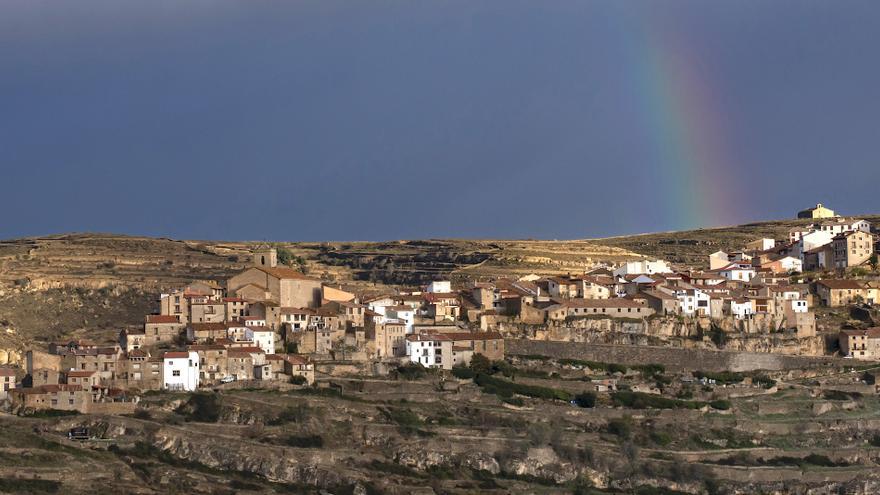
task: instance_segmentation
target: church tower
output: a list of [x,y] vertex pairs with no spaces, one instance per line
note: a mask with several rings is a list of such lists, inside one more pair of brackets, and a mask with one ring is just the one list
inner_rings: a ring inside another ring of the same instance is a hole
[[277,267],[277,250],[267,245],[259,245],[253,252],[253,261],[255,266],[260,267]]

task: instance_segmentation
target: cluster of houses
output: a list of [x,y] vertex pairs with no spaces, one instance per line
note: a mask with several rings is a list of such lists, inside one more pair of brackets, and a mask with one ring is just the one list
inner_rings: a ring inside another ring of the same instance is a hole
[[[805,228],[793,230],[786,242],[759,238],[735,252],[716,252],[709,255],[707,270],[677,270],[662,260],[639,260],[565,276],[506,278],[467,282],[454,288],[450,281],[438,280],[416,290],[360,293],[326,283],[278,263],[277,250],[265,245],[254,250],[252,266],[222,283],[198,282],[160,295],[157,314],[147,315],[142,326],[121,331],[117,342],[100,345],[79,340],[49,345],[48,352],[29,351],[25,378],[18,384],[14,368],[0,368],[0,400],[7,396],[27,407],[92,411],[134,402],[141,391],[165,389],[187,391],[237,381],[315,383],[316,364],[343,361],[414,362],[426,367],[446,369],[468,364],[476,353],[494,360],[504,358],[504,338],[498,330],[505,324],[564,325],[579,319],[620,319],[643,320],[664,316],[733,320],[741,329],[764,328],[795,331],[798,338],[816,334],[816,321],[811,307],[820,303],[829,307],[880,302],[880,282],[836,276],[803,284],[798,274],[806,270],[838,270],[868,263],[877,249],[868,221],[842,219],[821,205],[798,213],[818,221]],[[840,334],[841,350],[845,355],[865,359],[880,358],[880,329],[846,330]]]

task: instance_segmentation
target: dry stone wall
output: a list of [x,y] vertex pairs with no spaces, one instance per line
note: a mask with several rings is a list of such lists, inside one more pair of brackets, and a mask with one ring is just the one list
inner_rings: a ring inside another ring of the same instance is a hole
[[506,339],[505,348],[508,355],[540,355],[558,358],[577,359],[633,365],[652,363],[660,364],[673,371],[690,370],[747,372],[761,370],[775,371],[792,369],[834,367],[845,365],[845,360],[834,358],[810,357],[764,353],[719,351],[700,349],[688,349],[669,347],[616,345],[570,342],[539,341],[524,339]]

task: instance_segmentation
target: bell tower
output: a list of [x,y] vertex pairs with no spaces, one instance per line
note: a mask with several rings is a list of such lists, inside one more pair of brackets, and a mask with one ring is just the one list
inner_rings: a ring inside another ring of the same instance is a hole
[[259,245],[253,252],[253,261],[255,266],[260,267],[277,267],[277,250],[267,245]]

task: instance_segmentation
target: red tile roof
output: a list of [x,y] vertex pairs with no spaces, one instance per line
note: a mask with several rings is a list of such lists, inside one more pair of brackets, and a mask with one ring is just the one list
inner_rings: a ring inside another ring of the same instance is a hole
[[0,367],[0,376],[14,376],[17,374],[16,373],[15,369],[6,367]]
[[190,357],[188,352],[178,351],[170,351],[164,353],[163,356],[164,359],[171,359],[186,358]]

